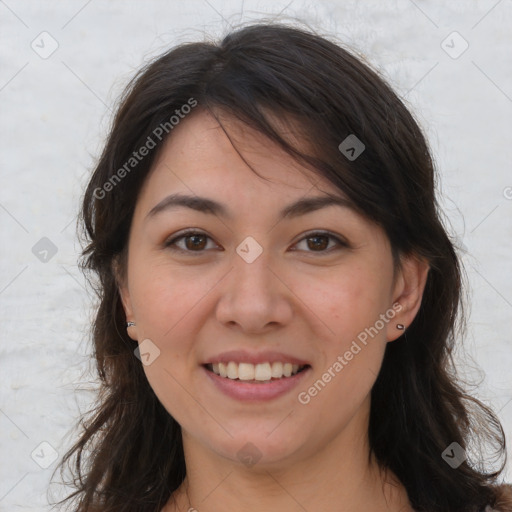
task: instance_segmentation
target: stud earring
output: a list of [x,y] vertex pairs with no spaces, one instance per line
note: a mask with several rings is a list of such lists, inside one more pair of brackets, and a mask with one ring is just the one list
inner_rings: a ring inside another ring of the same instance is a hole
[[128,321],[126,324],[126,326],[127,328],[133,326],[137,325],[134,323],[136,322]]
[[396,328],[400,330],[404,330],[405,328],[406,327],[402,324],[398,324],[397,323]]

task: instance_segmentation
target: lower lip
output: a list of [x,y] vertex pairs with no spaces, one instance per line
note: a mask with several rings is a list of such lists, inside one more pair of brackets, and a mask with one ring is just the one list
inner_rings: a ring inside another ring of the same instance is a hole
[[285,394],[297,386],[310,371],[311,366],[293,376],[259,383],[254,383],[226,378],[218,375],[210,371],[204,367],[202,368],[220,391],[234,399],[251,402],[269,400],[276,398]]

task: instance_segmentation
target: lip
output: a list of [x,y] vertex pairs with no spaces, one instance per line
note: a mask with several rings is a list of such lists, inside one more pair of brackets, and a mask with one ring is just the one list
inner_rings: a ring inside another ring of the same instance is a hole
[[220,376],[207,369],[204,365],[201,368],[221,392],[230,397],[241,401],[252,402],[272,400],[286,394],[298,385],[311,370],[311,366],[309,366],[302,371],[293,376],[262,382],[252,382],[235,380]]
[[232,351],[227,351],[212,357],[202,363],[203,365],[223,362],[226,363],[232,361],[238,364],[243,363],[247,363],[256,364],[270,362],[270,363],[277,362],[296,364],[300,366],[311,365],[309,362],[281,352],[275,351],[251,352],[244,350],[234,350]]

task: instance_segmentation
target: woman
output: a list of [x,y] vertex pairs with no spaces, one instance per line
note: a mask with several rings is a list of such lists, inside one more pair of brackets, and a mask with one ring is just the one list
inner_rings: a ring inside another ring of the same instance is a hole
[[[101,386],[97,406],[77,443],[64,457],[63,463],[76,456],[77,498],[79,512],[215,510],[315,511],[366,510],[445,512],[512,511],[512,487],[498,484],[499,470],[486,469],[485,443],[494,444],[497,456],[505,456],[505,435],[496,414],[461,389],[452,372],[451,353],[461,325],[461,265],[440,219],[434,188],[435,170],[424,135],[409,112],[383,79],[344,48],[314,34],[281,25],[260,24],[235,31],[218,44],[196,43],[176,47],[141,70],[123,96],[103,153],[84,195],[82,218],[88,244],[83,253],[83,268],[95,272],[100,302],[92,335]],[[476,441],[482,442],[482,452],[465,450]]]

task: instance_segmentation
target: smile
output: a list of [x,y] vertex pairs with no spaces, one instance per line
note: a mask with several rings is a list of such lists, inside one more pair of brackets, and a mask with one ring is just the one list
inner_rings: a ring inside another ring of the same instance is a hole
[[221,377],[233,380],[261,382],[268,382],[273,380],[291,377],[304,370],[308,365],[303,365],[293,364],[288,362],[284,363],[280,362],[266,362],[254,364],[244,362],[240,363],[230,361],[205,365],[208,370]]
[[244,402],[255,403],[272,400],[288,394],[294,389],[299,387],[300,383],[313,370],[309,364],[301,365],[283,362],[237,363],[230,361],[226,363],[218,362],[201,365],[205,375],[218,391],[229,398]]

